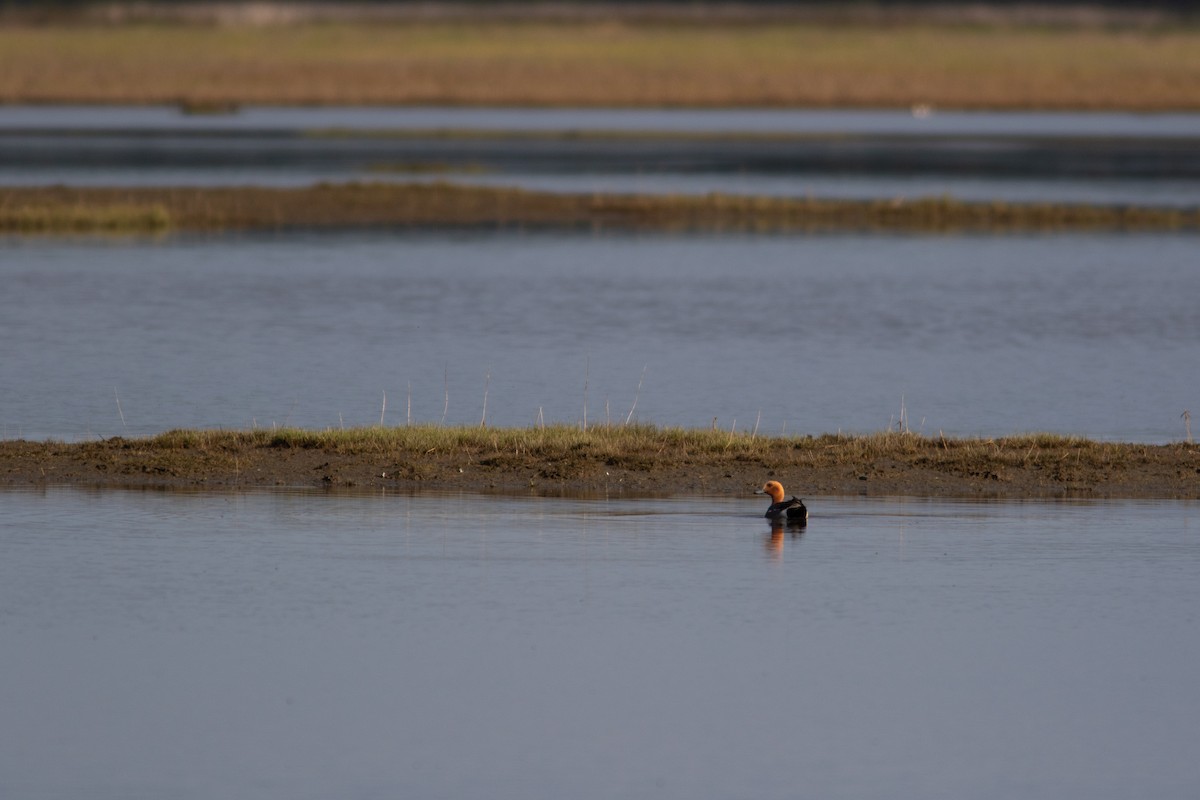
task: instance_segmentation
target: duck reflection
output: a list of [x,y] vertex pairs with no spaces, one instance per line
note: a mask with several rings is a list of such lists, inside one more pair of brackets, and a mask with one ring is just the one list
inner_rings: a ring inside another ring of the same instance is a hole
[[779,518],[770,522],[771,530],[765,541],[766,550],[773,560],[778,560],[782,559],[786,539],[798,540],[806,530],[804,523],[795,521],[785,522]]

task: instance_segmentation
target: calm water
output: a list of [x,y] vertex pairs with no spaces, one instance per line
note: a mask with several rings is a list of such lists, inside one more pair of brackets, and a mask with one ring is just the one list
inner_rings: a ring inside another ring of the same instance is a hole
[[810,498],[813,516],[806,533],[772,538],[756,498],[588,500],[418,495],[224,494],[52,491],[4,493],[0,545],[0,796],[19,798],[592,798],[625,797],[700,798],[1188,798],[1200,783],[1199,684],[1200,531],[1195,503],[966,503]]
[[385,168],[389,162],[376,159],[343,166],[320,163],[271,163],[265,158],[246,165],[165,163],[113,166],[107,161],[65,170],[60,160],[50,169],[28,163],[6,168],[0,163],[0,185],[27,186],[65,184],[76,186],[238,186],[299,187],[325,182],[360,181],[394,183],[449,182],[475,186],[484,185],[563,193],[712,194],[751,196],[836,198],[847,199],[912,199],[947,196],[964,201],[1024,203],[1043,202],[1122,206],[1135,205],[1175,208],[1200,208],[1200,179],[1099,177],[965,176],[950,174],[879,174],[722,171],[661,172],[659,163],[633,164],[624,171],[587,172],[591,165],[578,165],[582,172],[529,171],[527,165],[476,172],[474,163],[434,174],[376,171],[377,164]]
[[1105,137],[1175,139],[1200,138],[1200,113],[1051,112],[981,112],[939,111],[923,118],[905,112],[888,110],[781,110],[723,109],[701,110],[625,109],[452,108],[448,107],[250,107],[229,115],[187,115],[172,107],[122,106],[0,106],[0,129],[33,131],[126,130],[268,131],[297,132],[335,128],[366,131],[454,129],[500,131],[608,131],[639,132],[912,135],[1012,135],[1046,137]]
[[[807,532],[770,531],[758,498],[564,499],[396,494],[88,492],[0,492],[0,798],[640,798],[1191,798],[1200,782],[1197,505],[1185,503],[962,503],[814,498]],[[789,432],[876,431],[900,421],[928,433],[991,435],[1040,430],[1156,443],[1184,438],[1183,410],[1200,411],[1200,281],[1194,235],[912,236],[697,236],[428,231],[127,239],[0,239],[0,423],[3,437],[78,439],[188,427],[329,426],[480,421],[495,425],[634,418],[662,424]],[[228,117],[185,117],[170,109],[0,108],[0,183],[303,183],[360,178],[413,179],[377,169],[421,162],[488,170],[463,178],[567,191],[732,192],[864,197],[923,196],[1200,205],[1200,115],[940,114],[924,119],[888,112],[619,112],[440,109],[253,109]],[[315,138],[306,132],[338,126],[367,131],[438,129],[811,133],[803,147],[673,142],[462,144],[385,137]]]
[[[167,108],[0,107],[0,183],[18,185],[307,185],[320,181],[458,179],[556,191],[672,192],[870,198],[950,195],[964,199],[1185,206],[1200,206],[1200,114],[937,113],[923,120],[901,112],[417,109],[250,109],[228,116],[188,116]],[[441,129],[539,132],[610,131],[627,135],[616,139],[448,139],[416,135]],[[693,134],[789,134],[796,139],[745,141],[688,138]],[[338,136],[312,135],[336,127]]]
[[479,423],[485,411],[489,425],[528,425],[537,420],[577,422],[625,419],[636,402],[635,418],[665,425],[753,428],[771,432],[882,431],[904,414],[913,430],[969,435],[1048,431],[1154,443],[1184,438],[1183,410],[1200,411],[1200,284],[1195,237],[1187,235],[920,236],[643,236],[505,232],[449,233],[426,232],[126,240],[0,240],[0,424],[5,437],[76,439],[159,432],[174,427],[332,426],[415,422]]

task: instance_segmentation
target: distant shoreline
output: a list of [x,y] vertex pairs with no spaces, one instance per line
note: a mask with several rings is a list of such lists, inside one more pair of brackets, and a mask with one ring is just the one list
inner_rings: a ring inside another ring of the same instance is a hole
[[1154,8],[1130,10],[1024,5],[1009,10],[985,4],[960,7],[783,8],[748,5],[413,4],[408,14],[387,6],[331,4],[115,4],[87,5],[75,11],[8,7],[0,16],[0,104],[177,104],[198,109],[253,105],[361,105],[634,108],[901,108],[905,109],[1186,111],[1200,109],[1200,16]]
[[338,430],[174,431],[148,438],[116,438],[72,444],[12,440],[0,442],[0,488],[63,486],[227,490],[280,487],[373,491],[382,489],[553,494],[603,493],[636,495],[747,494],[772,477],[796,495],[889,495],[1003,499],[1080,498],[1200,499],[1200,445],[1183,443],[1160,445],[1109,443],[1046,434],[983,439],[951,439],[896,432],[856,436],[759,437],[743,432],[659,428],[645,425],[600,426],[584,431],[575,426],[517,429],[424,426]]

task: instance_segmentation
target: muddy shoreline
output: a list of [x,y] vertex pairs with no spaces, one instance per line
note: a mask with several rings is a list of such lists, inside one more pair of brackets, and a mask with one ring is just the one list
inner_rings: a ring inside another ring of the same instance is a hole
[[175,231],[330,230],[443,226],[454,227],[507,227],[720,232],[810,232],[836,230],[945,232],[949,231],[1196,230],[1200,227],[1200,211],[1189,209],[1094,206],[1067,204],[962,202],[946,198],[877,201],[770,198],[721,195],[689,196],[559,193],[438,183],[422,184],[349,183],[287,189],[218,187],[128,188],[0,187],[0,233],[39,234],[92,233],[159,234]]
[[810,445],[773,441],[716,452],[699,448],[650,447],[638,452],[616,452],[603,446],[570,445],[558,452],[470,446],[424,453],[407,447],[357,447],[301,441],[284,443],[264,438],[258,443],[163,445],[159,440],[115,439],[74,444],[16,441],[0,442],[0,488],[25,488],[53,486],[225,490],[261,488],[324,488],[359,491],[400,490],[527,493],[547,495],[747,495],[769,478],[781,480],[790,493],[801,495],[848,495],[1002,499],[1083,498],[1200,499],[1200,446],[1187,444],[1152,445],[1077,443],[1059,447],[990,440],[969,446],[926,439],[900,447],[864,447],[854,440],[830,445],[823,438]]

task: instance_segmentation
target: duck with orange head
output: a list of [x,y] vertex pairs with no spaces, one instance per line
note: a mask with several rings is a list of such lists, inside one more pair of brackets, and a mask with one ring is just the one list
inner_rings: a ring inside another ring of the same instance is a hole
[[764,515],[767,519],[778,520],[786,520],[791,524],[805,525],[808,517],[808,511],[802,500],[794,496],[785,500],[785,492],[781,482],[772,480],[765,483],[762,488],[755,491],[756,494],[765,494],[771,496],[772,502]]

